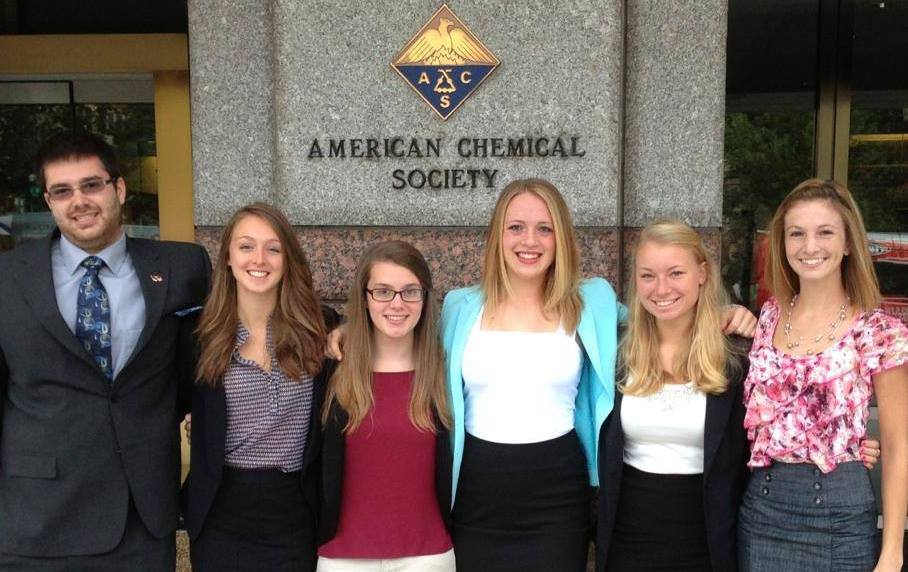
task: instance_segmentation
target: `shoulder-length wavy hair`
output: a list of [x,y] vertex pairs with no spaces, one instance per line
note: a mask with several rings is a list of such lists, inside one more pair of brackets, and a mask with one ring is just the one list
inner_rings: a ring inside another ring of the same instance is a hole
[[[685,339],[687,343],[676,354],[671,373],[675,378],[692,381],[697,390],[711,394],[722,394],[727,388],[726,368],[730,347],[721,328],[721,314],[726,301],[716,266],[706,252],[699,234],[689,226],[678,220],[666,219],[651,224],[643,229],[634,252],[633,268],[636,276],[636,254],[644,243],[681,247],[692,254],[698,265],[703,265],[706,278],[700,289],[690,333]],[[665,380],[665,374],[660,360],[659,337],[655,318],[643,306],[637,294],[635,280],[631,280],[627,331],[621,343],[620,354],[625,372],[618,389],[626,394],[643,396],[653,394],[661,388]]]
[[548,271],[545,284],[543,310],[547,315],[558,316],[565,330],[570,333],[576,329],[583,306],[579,292],[580,274],[580,257],[570,213],[564,198],[552,183],[541,179],[514,180],[505,187],[498,198],[487,232],[481,285],[487,309],[492,312],[513,294],[505,260],[502,243],[507,208],[512,200],[520,194],[527,193],[535,195],[545,203],[552,218],[555,241],[555,252],[554,261]]
[[315,375],[321,369],[326,339],[326,329],[319,298],[313,287],[311,274],[306,257],[288,221],[281,211],[265,203],[256,202],[241,208],[233,214],[222,233],[218,256],[214,268],[212,289],[205,303],[196,332],[201,352],[197,367],[197,380],[215,386],[219,383],[230,362],[234,349],[238,324],[238,305],[236,281],[229,266],[229,252],[234,228],[244,217],[255,216],[266,222],[276,233],[282,245],[284,272],[278,291],[277,302],[271,316],[271,334],[274,354],[283,372],[291,379],[300,379],[304,373]]
[[363,254],[358,264],[346,307],[347,322],[344,346],[344,358],[337,367],[329,383],[322,416],[324,421],[328,421],[334,401],[347,413],[348,421],[343,431],[349,433],[357,428],[373,406],[372,376],[374,355],[373,326],[369,313],[366,291],[372,268],[376,263],[387,262],[406,268],[416,276],[425,293],[421,315],[413,331],[415,371],[410,396],[408,416],[412,424],[420,430],[436,432],[438,423],[447,428],[451,428],[451,418],[448,410],[444,355],[437,328],[438,308],[429,267],[423,256],[414,246],[402,241],[385,241],[372,246]]
[[832,180],[810,179],[801,183],[786,196],[777,208],[770,224],[769,239],[769,253],[766,263],[765,275],[773,295],[782,303],[789,301],[800,291],[799,278],[789,264],[785,252],[785,216],[795,203],[804,201],[821,200],[827,201],[842,217],[846,235],[846,247],[849,254],[842,259],[841,272],[843,285],[852,302],[864,311],[879,307],[881,300],[878,281],[870,255],[867,235],[862,217],[852,195],[844,185]]

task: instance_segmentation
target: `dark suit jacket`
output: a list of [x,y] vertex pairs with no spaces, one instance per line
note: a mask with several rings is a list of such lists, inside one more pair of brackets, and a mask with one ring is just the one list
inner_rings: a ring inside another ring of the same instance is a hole
[[[348,420],[347,413],[335,403],[323,430],[321,488],[318,530],[318,545],[323,544],[334,538],[337,530],[340,513],[343,482],[345,451],[346,442],[343,429]],[[452,462],[449,433],[440,423],[435,423],[440,428],[436,434],[435,485],[438,505],[446,528],[450,531]]]
[[[182,491],[183,514],[190,539],[195,540],[201,532],[220,485],[224,463],[227,419],[225,390],[222,384],[214,387],[204,383],[196,383],[192,395],[192,439],[190,471]],[[301,472],[301,485],[312,513],[316,516],[318,505],[318,461],[320,457],[321,439],[320,415],[327,383],[336,362],[326,360],[320,373],[314,378],[312,408],[312,413]],[[329,330],[337,324],[339,315],[332,309],[323,305],[322,311],[325,322]]]
[[129,361],[111,384],[77,341],[58,311],[51,269],[51,237],[31,242],[0,256],[0,551],[27,556],[60,556],[103,553],[116,547],[122,536],[131,494],[142,522],[155,537],[173,534],[177,521],[177,495],[179,488],[179,422],[184,408],[177,401],[188,393],[177,386],[192,382],[191,334],[195,316],[183,316],[183,310],[201,305],[209,287],[210,265],[206,252],[198,245],[127,238],[127,248],[140,281],[146,307],[146,323]]
[[[708,547],[713,570],[734,572],[737,568],[736,529],[737,515],[749,473],[746,465],[749,454],[749,448],[743,424],[745,410],[743,402],[743,380],[747,371],[746,353],[733,357],[740,364],[738,368],[729,367],[730,387],[724,394],[707,396],[704,443],[704,469],[703,478],[704,508]],[[604,423],[600,434],[598,520],[596,536],[596,569],[600,572],[604,571],[618,506],[623,468],[624,439],[620,413],[622,394],[617,391],[613,411]]]

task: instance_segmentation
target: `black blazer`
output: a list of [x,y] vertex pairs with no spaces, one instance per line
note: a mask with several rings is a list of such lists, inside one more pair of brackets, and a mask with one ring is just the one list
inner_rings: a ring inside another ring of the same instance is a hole
[[[182,505],[186,528],[191,540],[195,540],[201,532],[220,485],[224,463],[227,419],[225,390],[222,384],[213,387],[205,383],[195,383],[192,395],[192,413],[190,471],[182,489]],[[304,452],[303,464],[300,478],[305,498],[315,521],[318,505],[318,467],[321,445],[321,414],[327,382],[333,371],[335,362],[326,359],[320,372],[313,379],[313,394],[310,424]],[[323,305],[322,310],[325,322],[329,330],[338,323],[338,314],[331,308]]]
[[[201,532],[220,485],[224,463],[227,419],[225,390],[222,384],[215,387],[202,383],[196,383],[192,400],[192,412],[190,472],[183,487],[183,512],[187,531],[191,540],[195,540]],[[310,424],[304,452],[303,464],[300,474],[300,483],[314,522],[318,505],[318,464],[321,445],[320,414],[324,400],[326,384],[332,369],[331,362],[327,362],[320,373],[313,378],[313,395]]]
[[[320,514],[318,526],[318,545],[324,544],[333,538],[337,531],[341,502],[341,493],[343,485],[344,461],[346,441],[343,431],[348,419],[347,413],[334,402],[323,432],[320,507]],[[452,462],[449,433],[437,420],[436,425],[439,429],[436,434],[435,485],[438,505],[446,528],[450,530]]]
[[[704,509],[708,547],[713,571],[737,571],[736,527],[738,511],[749,473],[746,465],[749,455],[749,448],[744,427],[743,380],[746,375],[748,364],[745,352],[741,354],[736,353],[730,360],[739,367],[729,366],[730,388],[722,395],[707,395],[704,443],[704,468],[703,479]],[[605,568],[619,500],[623,467],[624,439],[620,416],[621,410],[622,394],[617,391],[613,410],[601,428],[598,467],[600,482],[598,502],[598,522],[596,534],[596,571],[602,572]]]
[[210,264],[206,252],[196,244],[127,239],[127,249],[139,279],[146,309],[146,322],[127,364],[111,383],[77,341],[60,314],[56,300],[51,267],[51,247],[53,236],[26,243],[0,257],[0,532],[0,551],[19,555],[51,557],[108,552],[118,544],[124,531],[130,495],[144,525],[156,538],[173,534],[177,523],[179,480],[179,422],[188,406],[178,400],[188,395],[194,370],[191,337],[195,315],[190,309],[200,307],[208,290]]

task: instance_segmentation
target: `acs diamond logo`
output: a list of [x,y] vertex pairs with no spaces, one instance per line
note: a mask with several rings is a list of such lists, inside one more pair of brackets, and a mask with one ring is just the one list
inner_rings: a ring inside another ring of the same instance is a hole
[[442,120],[446,120],[501,63],[472,33],[445,3],[402,49],[390,64],[438,115]]

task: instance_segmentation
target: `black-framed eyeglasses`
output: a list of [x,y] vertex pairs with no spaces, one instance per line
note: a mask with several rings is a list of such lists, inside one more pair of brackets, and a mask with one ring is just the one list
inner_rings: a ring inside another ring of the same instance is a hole
[[407,302],[419,302],[424,300],[426,292],[424,288],[414,287],[399,291],[388,288],[382,288],[366,289],[366,291],[372,298],[375,302],[391,302],[397,295],[401,296],[402,301]]
[[[100,178],[90,179],[80,183],[76,186],[83,195],[92,195],[100,192],[105,189],[107,185],[115,181],[117,177],[113,177],[106,180]],[[67,200],[73,196],[75,189],[68,185],[56,185],[47,189],[47,194],[51,200]]]

